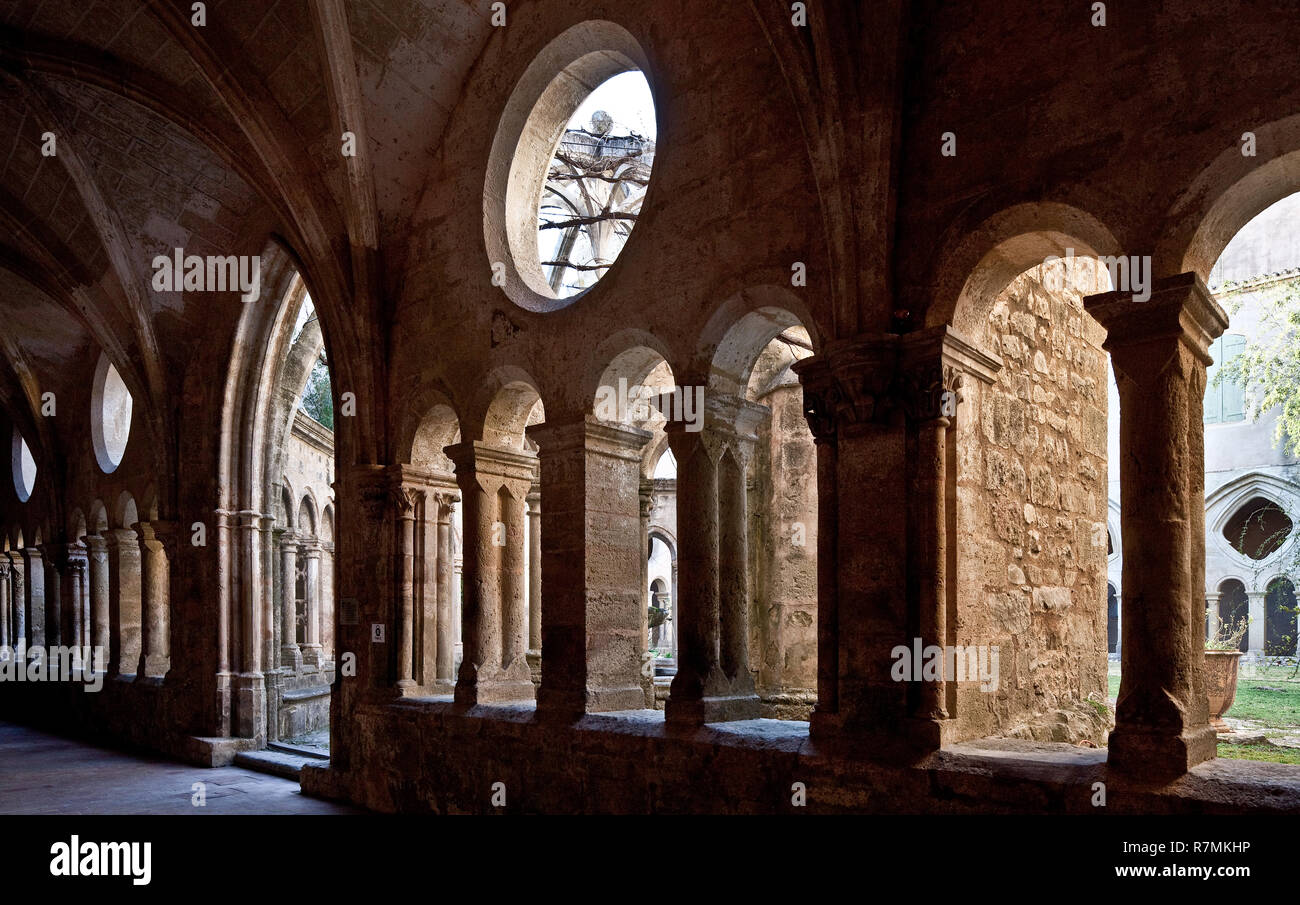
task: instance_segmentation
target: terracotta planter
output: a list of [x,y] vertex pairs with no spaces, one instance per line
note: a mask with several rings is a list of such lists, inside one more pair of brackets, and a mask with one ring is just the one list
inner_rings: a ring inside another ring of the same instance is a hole
[[1206,650],[1204,675],[1209,707],[1210,722],[1217,732],[1224,733],[1233,731],[1223,722],[1222,717],[1231,707],[1235,699],[1238,674],[1238,661],[1243,652],[1237,651]]

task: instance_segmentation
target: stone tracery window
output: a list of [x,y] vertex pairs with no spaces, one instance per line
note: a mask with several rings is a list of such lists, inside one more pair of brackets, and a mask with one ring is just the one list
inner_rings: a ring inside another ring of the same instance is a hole
[[1293,530],[1292,520],[1284,510],[1275,503],[1263,497],[1255,497],[1241,505],[1223,527],[1223,535],[1237,552],[1255,560],[1264,560],[1281,548]]
[[636,223],[651,173],[655,151],[653,106],[648,85],[642,73],[633,70],[610,78],[594,90],[573,114],[558,141],[548,165],[538,213],[538,250],[548,285],[558,298],[567,298],[593,285],[604,275],[622,250]]

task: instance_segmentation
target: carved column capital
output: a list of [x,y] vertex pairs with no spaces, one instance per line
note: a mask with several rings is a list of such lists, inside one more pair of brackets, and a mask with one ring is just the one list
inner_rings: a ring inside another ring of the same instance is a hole
[[803,386],[805,415],[816,442],[834,442],[840,430],[852,426],[890,423],[899,407],[896,386],[898,356],[898,337],[893,334],[876,334],[839,342],[829,347],[821,354],[797,361],[791,366]]
[[958,405],[964,400],[963,389],[969,387],[971,378],[990,385],[1003,365],[1000,358],[984,351],[951,327],[941,326],[911,333],[901,338],[900,371],[900,389],[902,401],[909,420],[919,422],[941,419],[946,423],[956,416]]

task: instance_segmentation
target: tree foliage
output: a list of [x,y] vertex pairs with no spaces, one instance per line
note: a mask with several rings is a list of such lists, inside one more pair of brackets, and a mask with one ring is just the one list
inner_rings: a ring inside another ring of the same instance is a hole
[[1249,337],[1242,352],[1219,368],[1214,378],[1214,387],[1226,380],[1237,382],[1244,390],[1249,412],[1254,420],[1273,409],[1277,410],[1276,439],[1285,452],[1293,456],[1300,456],[1300,279],[1291,279],[1267,288],[1259,296],[1260,323],[1254,336]]

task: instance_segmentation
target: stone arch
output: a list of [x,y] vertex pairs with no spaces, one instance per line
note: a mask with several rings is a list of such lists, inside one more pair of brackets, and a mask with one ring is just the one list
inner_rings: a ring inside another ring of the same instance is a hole
[[1242,155],[1240,142],[1229,143],[1196,177],[1166,215],[1166,227],[1157,244],[1155,262],[1157,277],[1184,272],[1194,272],[1204,281],[1208,281],[1211,270],[1224,249],[1236,234],[1257,215],[1279,200],[1300,190],[1300,113],[1255,127],[1256,157]]
[[648,331],[639,329],[624,329],[606,337],[595,349],[585,368],[583,395],[584,399],[594,399],[602,386],[615,385],[620,377],[632,384],[641,382],[658,367],[664,363],[672,373],[671,355],[667,344]]
[[140,498],[140,514],[143,521],[152,521],[160,518],[159,498],[156,486],[152,483],[146,487]]
[[1072,248],[1075,257],[1093,258],[1122,253],[1113,233],[1090,213],[1068,204],[1043,202],[1020,204],[1000,211],[970,230],[949,240],[938,255],[939,268],[923,323],[929,327],[949,325],[962,331],[972,318],[977,319],[1016,277],[1054,257],[1063,259]]
[[665,455],[670,454],[667,435],[661,431],[646,445],[642,463],[642,479],[653,479],[659,463]]
[[297,508],[296,523],[301,534],[312,537],[318,536],[317,506],[314,494],[309,487],[300,498]]
[[[943,588],[927,589],[941,616],[934,618],[952,644],[975,636],[1020,656],[1036,644],[1053,644],[1061,631],[1070,631],[1096,651],[1118,652],[1123,646],[1124,596],[1119,502],[1108,499],[1108,354],[1103,347],[1106,332],[1085,309],[1085,298],[1110,289],[1110,275],[1096,258],[1121,253],[1115,235],[1091,213],[1066,203],[1015,204],[970,227],[959,223],[940,246],[937,274],[924,316],[926,330],[944,336],[944,357],[967,358],[948,424],[928,436],[943,439],[940,504],[947,572]],[[972,698],[956,683],[946,683],[942,706],[961,731],[988,712],[1034,712],[1037,703],[1017,690],[1005,688],[984,699]],[[1082,699],[1107,689],[1104,659],[1084,669],[1073,684],[1051,675],[1052,693],[1065,707],[1087,706]],[[921,444],[927,432],[926,417],[908,412],[909,440]]]
[[1295,583],[1288,574],[1278,574],[1265,583],[1264,622],[1263,631],[1264,653],[1269,656],[1291,657],[1297,655],[1297,603]]
[[536,382],[522,368],[506,367],[492,373],[480,391],[480,398],[487,399],[482,424],[482,439],[485,443],[519,451],[527,449],[531,443],[525,436],[525,427],[545,421],[544,405]]
[[[1235,623],[1241,618],[1249,615],[1249,591],[1251,584],[1236,575],[1221,577],[1214,589],[1218,595],[1217,611],[1213,613],[1212,621],[1214,630],[1228,623]],[[1248,632],[1239,641],[1239,650],[1248,651],[1249,641]]]
[[[300,498],[308,489],[285,486],[287,440],[293,428],[297,403],[319,352],[331,345],[322,322],[338,325],[337,311],[311,301],[318,317],[306,322],[296,338],[294,334],[300,312],[309,299],[307,277],[297,269],[298,255],[274,238],[263,250],[262,297],[270,303],[245,305],[233,336],[222,404],[218,466],[219,508],[232,529],[283,503],[286,488]],[[218,670],[250,675],[282,664],[296,668],[301,661],[279,662],[294,645],[282,632],[280,647],[265,645],[246,628],[250,625],[283,629],[283,599],[274,599],[274,589],[285,595],[284,562],[290,550],[282,546],[267,557],[255,543],[257,532],[220,532],[217,552],[219,574],[226,577],[217,590],[221,626],[244,625],[243,632],[223,631],[218,642]],[[233,696],[230,710],[217,714],[216,735],[247,737],[278,737],[280,725],[268,724],[267,687],[257,684]],[[337,459],[340,447],[355,448],[345,436],[374,413],[362,417],[339,419],[334,441]],[[355,388],[345,363],[329,354],[335,405],[338,411],[340,377]],[[257,572],[235,567],[238,562],[256,563]],[[296,520],[297,506],[286,506],[286,517]],[[344,336],[338,350],[349,347]],[[287,709],[278,719],[287,720]]]
[[75,543],[79,542],[81,537],[87,535],[87,520],[84,514],[80,508],[75,508],[69,517],[68,524],[68,543]]
[[1113,581],[1108,581],[1106,585],[1107,591],[1107,654],[1113,654],[1118,652],[1121,643],[1120,634],[1121,619],[1118,589]]
[[117,528],[132,530],[134,525],[140,521],[139,511],[133,496],[127,491],[123,491],[119,496],[116,504],[114,521]]
[[820,333],[809,309],[800,299],[784,289],[760,286],[749,288],[725,301],[715,309],[702,331],[697,346],[700,351],[689,367],[689,373],[679,375],[679,382],[686,383],[697,380],[707,385],[710,391],[743,395],[755,362],[763,350],[775,338],[791,328],[801,328],[808,333],[809,343],[815,352],[821,349]]
[[592,398],[592,411],[597,418],[607,423],[652,431],[651,444],[662,435],[666,418],[653,401],[662,393],[672,392],[676,384],[671,366],[657,348],[639,344],[626,347],[611,357],[599,376]]
[[453,465],[445,452],[445,448],[461,441],[460,423],[453,408],[445,402],[438,402],[427,409],[411,436],[409,445],[401,454],[401,460],[417,466],[446,474],[453,473]]
[[279,504],[284,520],[285,530],[294,531],[297,525],[297,508],[293,502],[299,497],[295,492],[291,481],[287,476],[282,476],[279,499]]
[[89,509],[88,526],[93,534],[100,534],[109,528],[109,520],[106,506],[102,500],[96,498]]

